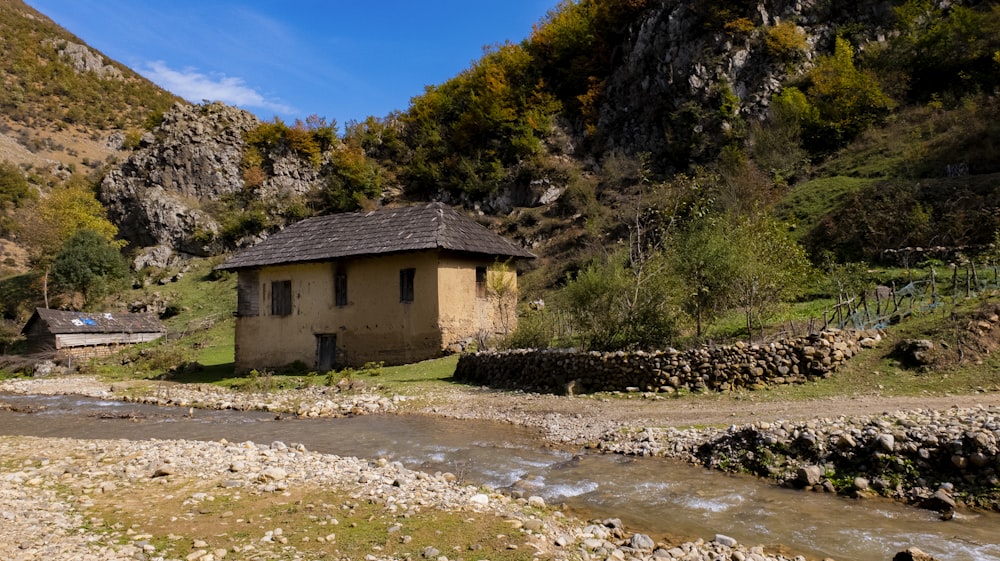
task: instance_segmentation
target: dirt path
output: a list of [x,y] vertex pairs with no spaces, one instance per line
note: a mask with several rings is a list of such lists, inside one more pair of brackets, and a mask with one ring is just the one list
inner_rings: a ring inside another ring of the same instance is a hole
[[721,426],[778,420],[801,421],[812,419],[874,415],[889,412],[924,409],[945,410],[954,407],[968,407],[1000,405],[1000,391],[965,395],[914,397],[844,396],[798,401],[776,401],[757,398],[751,393],[746,398],[723,395],[688,396],[683,398],[607,397],[582,396],[572,397],[505,392],[482,389],[458,388],[435,393],[431,404],[417,412],[451,417],[495,420],[540,427],[552,431],[553,425],[558,425],[555,432],[568,436],[575,433],[573,440],[591,438],[615,427],[688,427]]

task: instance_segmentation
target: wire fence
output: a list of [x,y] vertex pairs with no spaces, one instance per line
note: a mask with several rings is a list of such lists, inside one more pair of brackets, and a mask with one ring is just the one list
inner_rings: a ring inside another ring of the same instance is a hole
[[824,312],[823,323],[824,328],[834,327],[860,329],[883,328],[898,322],[915,313],[932,312],[949,304],[953,307],[963,300],[977,297],[1000,289],[1000,269],[997,265],[977,267],[972,261],[962,266],[953,266],[950,278],[941,278],[935,268],[931,268],[929,278],[910,281],[900,287],[894,283],[855,295],[840,294],[836,305]]

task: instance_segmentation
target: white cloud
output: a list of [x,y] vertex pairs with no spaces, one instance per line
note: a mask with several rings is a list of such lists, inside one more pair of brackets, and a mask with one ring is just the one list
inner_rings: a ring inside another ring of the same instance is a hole
[[160,86],[192,102],[211,101],[218,101],[245,108],[258,108],[271,110],[281,114],[291,114],[295,112],[293,108],[279,101],[269,100],[247,85],[241,78],[222,75],[208,76],[199,72],[192,68],[186,68],[182,71],[171,69],[162,61],[156,61],[148,64],[146,69],[140,72],[144,76]]

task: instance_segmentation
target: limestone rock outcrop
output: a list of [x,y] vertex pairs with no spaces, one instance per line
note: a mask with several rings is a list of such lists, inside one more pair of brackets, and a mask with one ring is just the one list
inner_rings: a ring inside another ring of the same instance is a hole
[[215,218],[199,208],[200,202],[217,200],[228,194],[239,192],[243,187],[239,166],[244,145],[243,134],[258,125],[257,119],[251,113],[217,103],[201,106],[178,104],[165,114],[161,124],[152,132],[142,136],[140,148],[118,167],[111,170],[102,181],[99,197],[107,208],[110,219],[118,225],[121,236],[139,247],[162,245],[187,253],[204,256],[212,253],[212,249],[194,242],[191,235],[196,231],[218,232],[219,225]]
[[[228,197],[247,194],[240,166],[246,149],[245,134],[260,125],[259,120],[249,112],[217,102],[201,105],[177,104],[163,116],[162,124],[142,136],[138,150],[119,166],[110,170],[102,182],[98,198],[107,206],[109,218],[119,227],[120,235],[136,247],[164,246],[180,253],[201,256],[217,254],[224,249],[219,238],[222,202]],[[267,155],[271,170],[265,181],[255,187],[251,197],[268,198],[291,194],[301,195],[315,188],[321,179],[320,170],[304,161],[291,151],[279,146]]]
[[105,58],[99,53],[93,51],[84,45],[68,41],[51,39],[43,42],[57,49],[58,55],[69,62],[77,73],[92,73],[103,79],[124,80],[124,75],[120,69],[106,62]]
[[[715,139],[732,125],[721,110],[724,96],[736,96],[735,112],[747,121],[762,117],[766,112],[771,96],[778,92],[787,78],[811,66],[818,53],[830,53],[838,29],[848,26],[861,30],[857,46],[884,39],[891,21],[892,3],[881,0],[864,0],[850,5],[812,0],[760,0],[744,23],[753,28],[739,29],[721,22],[710,23],[710,9],[707,4],[681,0],[668,0],[646,13],[643,21],[634,24],[625,43],[619,49],[614,71],[607,82],[598,124],[599,134],[607,141],[606,151],[618,150],[629,153],[644,151],[662,155],[690,151],[693,155],[712,146]],[[791,52],[777,54],[767,47],[766,37],[768,30],[784,22],[793,22],[804,39],[804,46]]]

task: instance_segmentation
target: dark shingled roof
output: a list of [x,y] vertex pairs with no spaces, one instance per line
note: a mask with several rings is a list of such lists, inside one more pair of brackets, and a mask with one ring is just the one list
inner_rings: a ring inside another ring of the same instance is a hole
[[48,327],[49,332],[56,334],[100,333],[165,333],[166,329],[154,313],[128,313],[124,312],[104,313],[88,313],[38,308],[21,331],[26,334],[35,321],[43,321]]
[[437,249],[488,255],[496,257],[534,258],[532,254],[442,203],[431,203],[424,205],[380,210],[364,213],[344,213],[311,218],[291,225],[256,245],[238,253],[217,268],[230,270],[291,263],[322,261],[345,257]]

